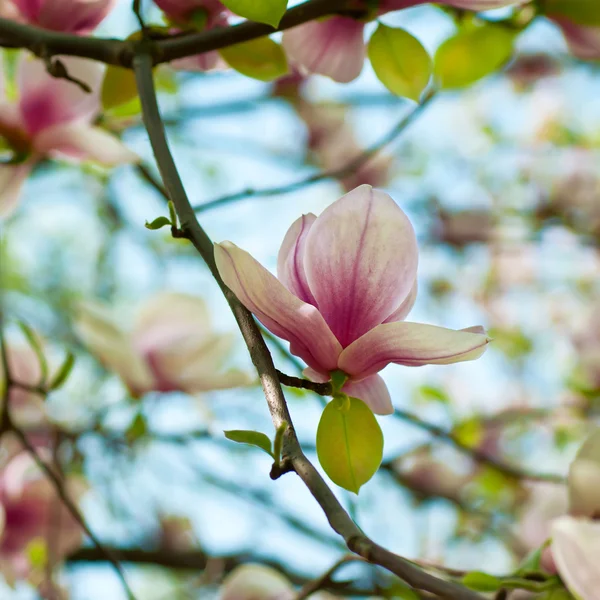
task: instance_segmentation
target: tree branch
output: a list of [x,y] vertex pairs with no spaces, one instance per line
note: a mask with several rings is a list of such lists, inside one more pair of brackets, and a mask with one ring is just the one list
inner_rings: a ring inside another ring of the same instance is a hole
[[349,549],[370,562],[382,566],[416,588],[431,592],[443,598],[454,600],[482,600],[480,595],[459,584],[443,580],[424,572],[413,564],[381,547],[365,536],[348,515],[319,473],[302,452],[271,356],[259,329],[250,313],[224,284],[216,266],[213,251],[213,244],[196,219],[170,152],[157,101],[152,73],[153,59],[147,50],[136,55],[133,62],[138,90],[141,101],[143,118],[154,154],[168,194],[174,205],[179,217],[182,231],[195,246],[207,264],[224,294],[236,319],[260,378],[275,428],[279,427],[284,421],[288,423],[283,442],[283,457],[288,460],[323,510],[331,526],[345,541]]

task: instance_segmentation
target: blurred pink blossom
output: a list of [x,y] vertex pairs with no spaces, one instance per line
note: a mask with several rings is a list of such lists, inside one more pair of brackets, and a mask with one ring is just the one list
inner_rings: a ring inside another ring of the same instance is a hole
[[252,380],[249,375],[238,370],[223,370],[224,364],[233,344],[233,336],[212,331],[207,307],[201,298],[181,293],[164,292],[155,296],[142,305],[130,330],[124,330],[119,327],[116,314],[108,306],[95,302],[82,302],[75,323],[77,332],[90,351],[110,370],[116,372],[134,395],[139,396],[151,391],[168,392],[181,391],[193,394],[211,390],[231,388],[249,384]]
[[247,563],[234,569],[224,580],[220,591],[219,600],[292,600],[295,595],[292,585],[283,575],[274,569],[260,564]]
[[388,194],[363,184],[333,203],[318,218],[313,214],[304,215],[294,222],[284,238],[278,257],[278,280],[250,255],[230,242],[215,244],[215,258],[223,280],[245,306],[274,334],[290,342],[290,351],[308,364],[305,375],[315,381],[329,381],[332,371],[341,370],[350,377],[342,390],[367,402],[375,413],[390,414],[393,409],[388,389],[378,372],[391,362],[413,367],[428,364],[447,364],[479,358],[485,350],[488,340],[481,327],[457,331],[429,325],[403,322],[415,302],[418,253],[414,231],[406,215]]
[[6,216],[15,209],[19,199],[21,187],[34,165],[44,158],[61,157],[79,161],[96,161],[109,167],[137,161],[138,157],[118,139],[92,124],[100,110],[99,91],[104,68],[97,62],[76,58],[60,58],[71,77],[83,81],[92,89],[92,93],[86,93],[77,85],[67,80],[54,78],[48,74],[42,61],[23,54],[18,65],[17,76],[18,100],[14,102],[6,97],[4,90],[4,77],[0,71],[0,137],[4,137],[15,153],[14,161],[0,164],[0,216]]

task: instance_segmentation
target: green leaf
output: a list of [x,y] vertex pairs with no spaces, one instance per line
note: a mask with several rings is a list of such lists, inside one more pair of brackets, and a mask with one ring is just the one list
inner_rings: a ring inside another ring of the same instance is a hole
[[171,220],[165,216],[161,216],[150,222],[146,222],[145,225],[146,228],[152,230],[157,230],[165,226],[171,226],[172,224]]
[[265,23],[277,28],[281,19],[285,13],[287,8],[288,0],[222,0],[222,3],[229,9],[237,15],[256,22]]
[[60,388],[65,382],[68,378],[70,374],[75,363],[75,359],[74,355],[70,352],[68,352],[61,366],[51,381],[48,389],[51,391]]
[[263,37],[251,41],[233,45],[219,51],[224,60],[234,69],[244,75],[263,81],[270,81],[285,75],[288,71],[287,59],[282,47],[268,37]]
[[283,437],[288,427],[288,423],[284,420],[277,429],[273,445],[273,455],[274,459],[277,464],[280,462],[281,457],[281,453],[283,445]]
[[19,321],[19,326],[21,330],[35,354],[40,368],[41,378],[40,385],[44,386],[47,380],[48,374],[48,366],[46,358],[43,351],[40,338],[32,328],[23,321]]
[[420,600],[421,597],[410,587],[406,584],[402,582],[396,582],[392,587],[385,590],[385,597],[396,600]]
[[142,413],[138,413],[129,427],[126,432],[126,437],[129,442],[134,442],[145,436],[148,432],[147,421]]
[[513,50],[513,45],[517,32],[500,25],[488,24],[460,32],[455,36],[447,40],[439,47],[434,60],[434,73],[439,86],[445,89],[449,89],[465,87],[494,72],[504,65],[511,57]]
[[466,574],[462,579],[462,583],[467,587],[474,590],[484,592],[492,592],[497,590],[503,585],[501,580],[494,576],[481,572],[474,571]]
[[25,553],[32,567],[40,569],[46,566],[48,558],[48,550],[46,542],[43,538],[35,538],[28,543],[25,549]]
[[380,24],[370,39],[368,47],[368,55],[374,70],[378,78],[391,93],[400,96],[407,97],[418,102],[421,94],[428,84],[432,71],[431,58],[419,40],[406,31],[400,28],[394,28]]
[[271,441],[267,435],[261,432],[246,430],[231,430],[227,431],[224,431],[225,437],[230,440],[236,442],[251,445],[259,448],[271,456],[274,457],[271,447]]
[[360,487],[372,478],[381,463],[383,452],[383,435],[377,421],[370,408],[361,399],[344,396],[337,396],[324,409],[317,430],[317,453],[321,465],[332,481],[343,488],[358,494]]
[[543,4],[543,11],[552,16],[564,17],[576,24],[581,25],[595,27],[600,26],[600,2],[597,0],[546,0]]
[[111,65],[109,65],[106,70],[101,91],[101,99],[104,110],[110,110],[133,101],[138,95],[135,77],[133,70]]

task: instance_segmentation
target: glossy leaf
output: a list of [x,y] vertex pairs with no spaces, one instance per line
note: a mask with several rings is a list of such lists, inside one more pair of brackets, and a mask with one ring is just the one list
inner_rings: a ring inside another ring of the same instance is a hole
[[500,25],[489,24],[466,30],[447,40],[439,47],[434,60],[434,71],[436,80],[441,88],[448,89],[465,87],[500,69],[511,58],[516,32]]
[[546,0],[543,4],[543,8],[546,13],[552,16],[563,17],[579,25],[590,26],[595,27],[600,26],[600,2],[597,0]]
[[104,110],[109,110],[125,104],[135,99],[138,95],[135,77],[133,70],[115,66],[109,65],[106,70],[101,91],[101,99]]
[[65,358],[61,366],[51,381],[48,389],[51,391],[60,388],[65,382],[68,378],[70,374],[75,363],[75,358],[73,354],[69,352]]
[[270,81],[285,75],[288,71],[287,59],[282,47],[268,37],[264,37],[221,49],[220,53],[222,57],[231,67],[244,75],[263,81]]
[[271,449],[271,441],[267,435],[261,432],[246,430],[230,430],[224,432],[225,437],[230,440],[239,443],[251,445],[259,448],[268,454],[273,457],[273,453]]
[[172,224],[171,220],[164,216],[160,216],[155,219],[151,222],[146,222],[145,225],[146,228],[152,230],[157,230],[165,226],[171,226]]
[[394,28],[380,24],[370,39],[368,49],[368,55],[376,75],[389,91],[396,95],[406,97],[418,101],[430,79],[432,70],[431,58],[419,40],[406,31],[400,28]]
[[288,0],[222,0],[222,3],[233,12],[238,15],[247,19],[257,22],[269,24],[275,28],[277,27],[287,8]]
[[363,484],[370,480],[377,470],[381,462],[383,454],[383,435],[379,425],[371,409],[359,398],[335,397],[324,409],[317,429],[317,453],[321,465],[332,481],[344,489],[357,493]]
[[492,592],[498,590],[503,584],[501,580],[494,576],[481,572],[474,571],[466,574],[461,581],[465,586],[477,591],[486,592]]

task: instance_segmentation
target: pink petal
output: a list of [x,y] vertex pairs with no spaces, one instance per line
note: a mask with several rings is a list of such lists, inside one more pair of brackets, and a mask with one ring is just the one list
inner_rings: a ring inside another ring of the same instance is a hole
[[[435,3],[473,11],[481,11],[488,10],[510,6],[516,4],[521,4],[529,0],[439,0]],[[418,5],[431,3],[431,0],[380,0],[378,14],[383,14],[389,12],[407,8]]]
[[380,325],[367,333],[343,350],[338,365],[340,369],[356,378],[362,378],[378,372],[390,363],[401,364],[407,366],[421,366],[427,364],[448,364],[476,359],[482,355],[489,341],[487,336],[462,330],[458,331],[429,325],[405,322],[394,322]]
[[292,600],[296,595],[290,582],[280,573],[271,567],[259,564],[247,563],[235,568],[223,581],[219,596],[220,600]]
[[169,63],[173,69],[181,71],[201,72],[214,71],[220,71],[230,68],[227,64],[221,57],[217,51],[212,51],[176,60]]
[[304,263],[307,280],[320,312],[344,348],[390,316],[405,300],[415,280],[418,260],[416,238],[408,218],[388,194],[364,185],[345,195],[325,210],[313,224],[307,236]]
[[590,27],[578,25],[566,19],[557,18],[553,18],[561,28],[572,54],[583,60],[593,60],[600,59],[600,27]]
[[[384,322],[385,323],[403,321],[410,312],[415,303],[418,291],[418,284],[416,279],[410,292],[404,301],[400,305]],[[483,327],[481,332],[483,334]]]
[[554,521],[552,528],[552,542],[551,546],[553,558],[561,578],[569,590],[581,600],[598,600],[600,587],[600,572],[598,568],[598,558],[600,554],[600,523],[585,519],[578,519],[568,516],[564,516]]
[[178,21],[183,23],[190,19],[197,10],[203,9],[208,12],[209,23],[215,15],[218,15],[227,10],[223,4],[218,0],[155,0],[155,4],[172,20]]
[[284,238],[278,255],[277,274],[278,278],[292,293],[305,302],[315,305],[317,304],[309,288],[303,264],[307,233],[317,217],[310,213],[299,218],[291,225]]
[[277,279],[246,252],[229,242],[215,245],[215,258],[220,273],[225,283],[245,306],[274,334],[290,342],[290,351],[301,358],[310,366],[319,371],[329,371],[336,368],[341,347],[318,310],[313,306],[302,301],[291,293]]
[[51,126],[82,120],[90,122],[100,109],[99,91],[103,74],[103,66],[99,63],[84,59],[69,57],[57,57],[65,66],[69,74],[90,86],[92,93],[87,93],[77,85],[67,80],[54,78],[48,74],[43,61],[25,55],[21,58],[18,68],[18,85],[20,97],[19,103],[24,124],[29,134],[34,135]]
[[311,73],[316,73],[328,76],[337,82],[347,83],[357,78],[361,73],[366,57],[364,38],[364,23],[348,17],[334,17],[321,21],[313,21],[284,32],[282,42],[289,59]]
[[367,404],[375,414],[384,415],[392,414],[394,410],[389,391],[383,379],[378,375],[372,375],[358,382],[350,381],[343,386],[342,391],[350,396],[359,398]]
[[581,516],[590,517],[600,516],[600,462],[593,460],[582,458],[578,458],[570,466],[568,479],[569,487],[569,491],[570,513],[575,516]]
[[97,162],[107,166],[116,166],[124,164],[139,162],[140,158],[132,151],[127,148],[117,137],[99,128],[83,123],[70,123],[63,125],[59,125],[45,129],[34,138],[33,145],[35,151],[42,155],[63,155],[81,161],[88,160]]
[[4,218],[13,213],[17,206],[20,196],[22,186],[31,170],[32,164],[28,162],[16,165],[4,164],[0,164],[0,218]]
[[117,0],[12,0],[18,8],[24,20],[29,23],[50,30],[79,34],[88,33],[95,29],[115,5]]

